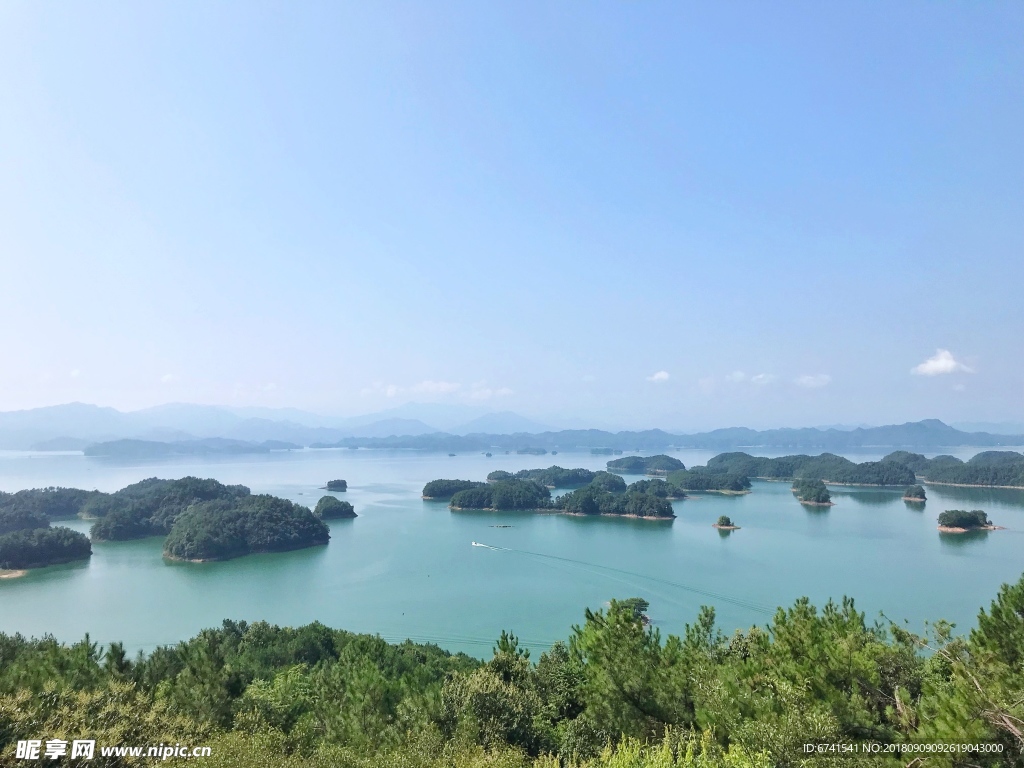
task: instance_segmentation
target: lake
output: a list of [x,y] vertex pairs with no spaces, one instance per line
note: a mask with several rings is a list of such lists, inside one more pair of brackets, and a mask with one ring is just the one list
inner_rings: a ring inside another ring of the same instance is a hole
[[[33,571],[23,578],[0,580],[0,632],[54,636],[61,640],[123,641],[132,651],[177,642],[227,618],[295,625],[318,621],[333,627],[377,634],[392,642],[407,638],[486,657],[502,629],[513,630],[535,653],[566,637],[587,607],[600,608],[611,598],[640,596],[650,600],[652,621],[664,633],[681,633],[703,604],[714,605],[723,631],[767,623],[775,607],[808,595],[816,605],[850,594],[871,620],[881,613],[920,632],[928,620],[948,619],[966,632],[1003,583],[1017,580],[1024,569],[1024,491],[927,486],[928,501],[923,510],[905,505],[898,489],[832,487],[834,507],[823,509],[801,507],[785,483],[754,481],[752,494],[742,496],[696,495],[674,503],[674,522],[518,513],[450,512],[445,503],[421,500],[422,485],[434,478],[484,479],[489,471],[551,466],[602,468],[609,457],[588,454],[461,456],[361,450],[306,450],[237,457],[192,457],[142,462],[88,458],[81,455],[0,452],[0,491],[56,485],[113,491],[144,478],[195,475],[248,486],[256,493],[270,493],[313,507],[327,480],[344,477],[359,518],[330,522],[332,541],[325,547],[204,564],[168,562],[161,557],[161,538],[96,544],[90,561]],[[983,509],[1006,530],[962,536],[940,535],[935,526],[938,513],[948,508]],[[687,466],[705,463],[713,451],[673,451]],[[725,535],[710,527],[722,513],[743,528]],[[76,520],[58,523],[87,533],[90,523]],[[856,462],[880,458],[880,454],[846,454]],[[967,459],[978,450],[957,449],[954,454]],[[473,540],[499,549],[472,547]]]

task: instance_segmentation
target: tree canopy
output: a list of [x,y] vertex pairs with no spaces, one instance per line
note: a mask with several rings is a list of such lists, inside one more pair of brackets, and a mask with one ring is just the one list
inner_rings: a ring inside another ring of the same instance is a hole
[[343,479],[335,479],[327,482],[326,486],[326,490],[337,492],[343,492],[347,491],[347,481]]
[[831,503],[831,496],[825,484],[820,480],[801,479],[794,484],[793,488],[798,498],[802,503],[823,505]]
[[974,510],[968,511],[955,509],[953,510],[947,510],[939,514],[938,519],[938,524],[944,527],[969,529],[977,529],[986,527],[991,525],[986,513],[981,510]]
[[37,527],[28,529],[17,530],[0,536],[0,569],[27,569],[62,563],[87,558],[92,554],[91,544],[88,538],[83,534],[65,527]]
[[164,543],[164,553],[171,557],[187,560],[212,560],[227,559],[253,553],[291,550],[328,543],[330,535],[325,523],[307,508],[274,496],[262,494],[229,500],[221,499],[193,504],[177,517]]
[[351,503],[340,500],[332,496],[324,495],[318,502],[314,510],[314,514],[321,519],[326,519],[353,518],[357,516]]
[[481,487],[486,484],[477,481],[459,480],[439,479],[428,482],[423,488],[422,495],[424,498],[441,500],[451,498],[454,494],[464,490]]

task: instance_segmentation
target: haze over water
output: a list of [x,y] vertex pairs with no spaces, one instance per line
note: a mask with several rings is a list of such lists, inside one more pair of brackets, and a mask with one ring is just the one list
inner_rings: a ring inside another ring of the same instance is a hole
[[[476,455],[448,456],[407,452],[308,450],[254,456],[139,462],[89,459],[80,455],[0,454],[0,491],[56,485],[111,491],[147,477],[211,477],[314,506],[327,479],[346,478],[358,519],[332,521],[329,546],[208,564],[172,563],[161,557],[162,538],[95,544],[91,561],[33,571],[25,578],[0,580],[0,631],[77,641],[86,633],[102,644],[121,639],[131,650],[176,642],[228,618],[296,625],[315,621],[396,641],[409,638],[480,656],[487,655],[502,629],[511,629],[535,650],[567,637],[586,607],[599,608],[609,599],[641,595],[651,602],[650,616],[663,633],[681,633],[703,604],[714,605],[723,631],[766,623],[774,610],[806,594],[817,606],[849,594],[872,620],[879,612],[920,632],[926,620],[949,619],[966,632],[1003,582],[1019,579],[1024,527],[1024,491],[929,486],[925,509],[912,509],[900,499],[900,489],[832,487],[834,507],[821,511],[798,505],[787,483],[754,481],[752,494],[738,497],[696,494],[673,505],[678,518],[671,522],[522,513],[450,512],[445,503],[420,499],[423,483],[438,477],[482,480],[490,470],[550,466],[604,468],[607,457],[564,452],[556,456]],[[936,529],[936,515],[946,508],[982,508],[1005,530],[974,536],[941,536]],[[724,536],[710,526],[722,513],[730,516],[742,529]],[[704,463],[713,451],[674,451],[687,466]],[[91,522],[56,522],[87,533]],[[880,458],[879,454],[846,454],[856,462]],[[962,448],[956,454],[966,459],[978,451]],[[500,549],[470,546],[474,540]]]

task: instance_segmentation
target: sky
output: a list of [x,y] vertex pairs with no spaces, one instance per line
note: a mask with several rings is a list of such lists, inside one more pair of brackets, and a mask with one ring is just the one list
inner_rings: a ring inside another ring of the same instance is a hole
[[130,410],[170,402],[298,408],[348,416],[415,401],[472,404],[555,422],[691,429],[900,422],[919,419],[1019,421],[1024,417],[1024,6],[1018,2],[607,2],[423,3],[253,2],[47,3],[7,0],[0,11],[0,411],[80,401]]

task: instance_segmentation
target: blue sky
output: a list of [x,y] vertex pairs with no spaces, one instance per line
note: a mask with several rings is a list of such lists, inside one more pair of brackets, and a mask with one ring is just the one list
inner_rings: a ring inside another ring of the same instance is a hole
[[78,400],[131,409],[170,401],[297,407],[338,415],[367,412],[413,400],[481,404],[545,419],[683,428],[894,422],[929,417],[1004,421],[1024,419],[1024,45],[1024,5],[1017,3],[187,3],[5,3],[0,5],[0,350],[0,411]]

